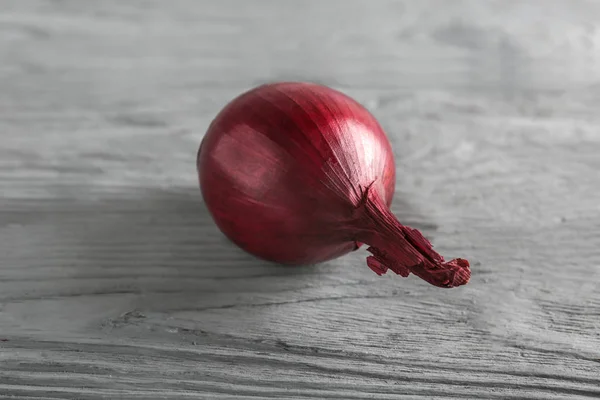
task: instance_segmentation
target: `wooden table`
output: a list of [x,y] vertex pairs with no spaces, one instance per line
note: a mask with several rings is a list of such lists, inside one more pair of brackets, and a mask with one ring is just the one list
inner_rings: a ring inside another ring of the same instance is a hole
[[[443,399],[600,399],[600,29],[600,6],[590,1],[493,1],[168,1],[52,1],[4,0],[0,10],[0,399]],[[270,80],[313,80],[338,88],[365,104],[380,120],[392,140],[398,161],[398,188],[393,209],[404,223],[421,229],[445,256],[470,258],[474,275],[468,286],[444,291],[413,277],[377,276],[365,266],[365,249],[321,266],[286,268],[259,261],[232,246],[213,225],[198,191],[194,157],[206,126],[225,103],[243,90]]]

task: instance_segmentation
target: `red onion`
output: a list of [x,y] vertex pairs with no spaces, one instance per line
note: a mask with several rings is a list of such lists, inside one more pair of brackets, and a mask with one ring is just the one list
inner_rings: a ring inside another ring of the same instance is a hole
[[316,263],[336,258],[357,249],[363,243],[367,243],[372,256],[367,257],[367,265],[380,276],[389,269],[405,277],[412,273],[432,284],[441,287],[453,287],[466,284],[470,277],[469,262],[463,258],[447,262],[432,249],[431,243],[416,230],[401,224],[390,211],[395,185],[395,166],[391,145],[376,119],[360,104],[336,90],[312,83],[283,82],[259,86],[235,98],[213,120],[200,146],[197,163],[202,194],[211,215],[222,232],[239,247],[258,257],[275,262],[294,265]]

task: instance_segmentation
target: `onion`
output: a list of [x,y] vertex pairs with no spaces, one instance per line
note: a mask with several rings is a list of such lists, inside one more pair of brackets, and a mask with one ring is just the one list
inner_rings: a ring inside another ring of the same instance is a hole
[[211,123],[199,149],[197,163],[201,191],[209,211],[220,230],[232,241],[247,252],[264,259],[290,265],[313,264],[336,258],[357,249],[363,243],[369,244],[367,265],[380,276],[389,269],[404,277],[411,273],[438,287],[453,287],[466,284],[470,277],[469,262],[463,258],[447,262],[433,250],[430,242],[418,231],[401,224],[390,211],[395,185],[395,165],[391,145],[376,119],[360,104],[338,91],[317,84],[296,82],[282,82],[260,86],[242,94],[227,105]]

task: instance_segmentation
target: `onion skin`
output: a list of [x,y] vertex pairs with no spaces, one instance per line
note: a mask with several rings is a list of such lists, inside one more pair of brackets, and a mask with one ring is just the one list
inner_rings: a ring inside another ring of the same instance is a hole
[[372,270],[381,275],[389,269],[405,277],[411,272],[438,287],[453,287],[468,283],[470,272],[468,261],[460,259],[446,262],[420,233],[399,223],[389,209],[395,190],[395,166],[392,149],[386,135],[374,117],[359,103],[338,91],[317,84],[298,82],[282,82],[260,86],[242,94],[230,102],[211,123],[199,149],[197,163],[200,186],[204,200],[217,226],[230,240],[249,253],[267,260],[290,265],[313,264],[333,259],[357,249],[361,243],[367,243],[373,256],[367,257],[367,263]]

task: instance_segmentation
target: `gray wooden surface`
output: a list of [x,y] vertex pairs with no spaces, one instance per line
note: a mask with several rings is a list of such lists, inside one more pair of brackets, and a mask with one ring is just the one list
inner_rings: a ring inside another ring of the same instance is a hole
[[[588,1],[408,1],[56,1],[1,0],[0,13],[0,399],[445,399],[600,399],[600,3]],[[398,162],[398,190],[393,209],[404,223],[420,228],[446,257],[464,256],[473,262],[473,278],[468,286],[450,290],[437,289],[416,278],[378,277],[365,266],[365,250],[323,265],[293,269],[260,262],[231,246],[213,225],[201,201],[195,174],[195,151],[210,120],[230,98],[256,84],[277,79],[315,80],[336,87],[364,103],[379,119],[392,139]]]

